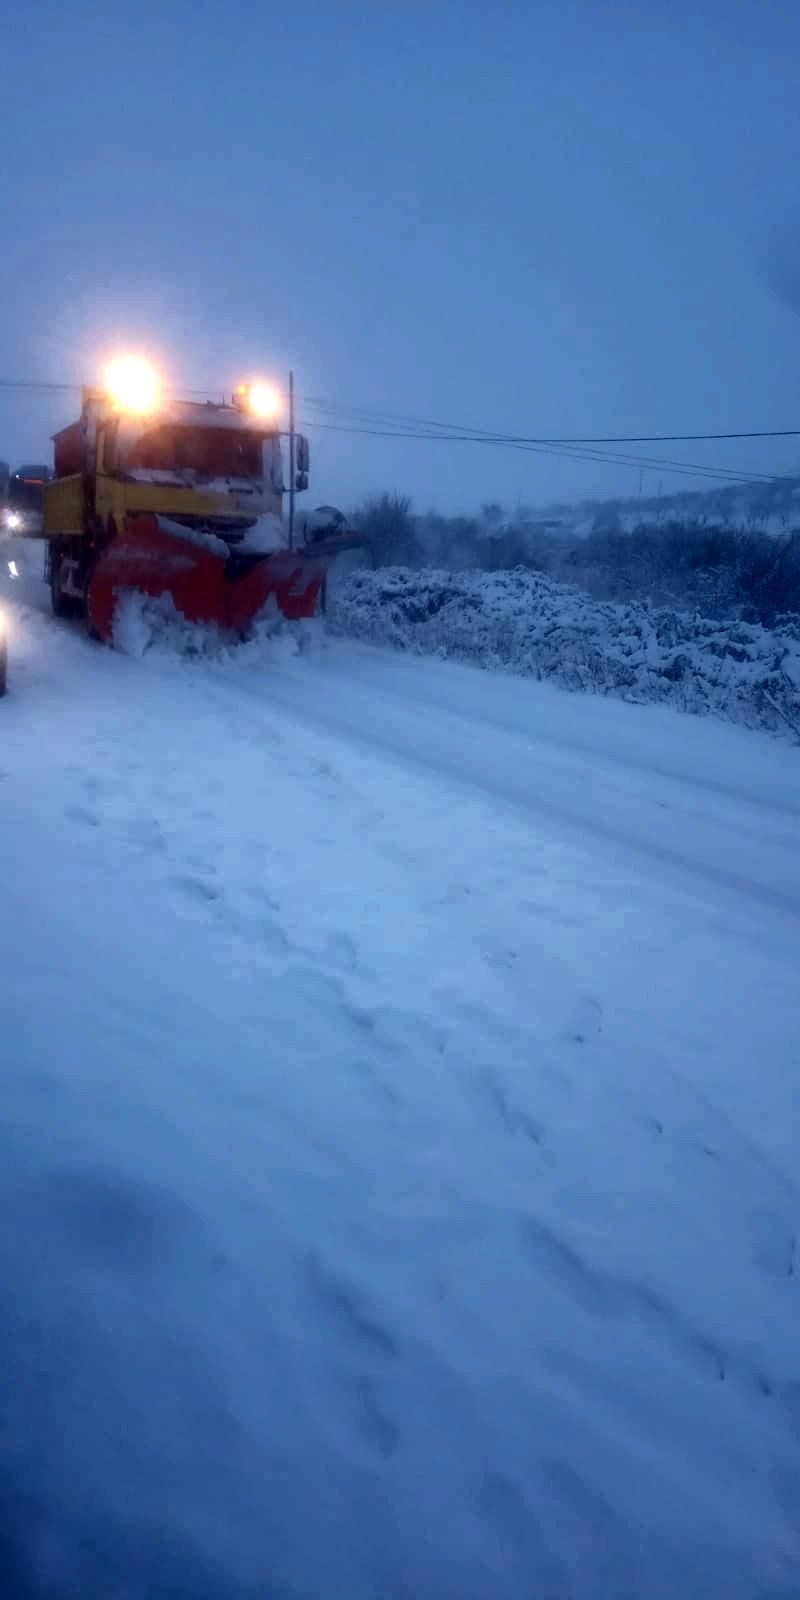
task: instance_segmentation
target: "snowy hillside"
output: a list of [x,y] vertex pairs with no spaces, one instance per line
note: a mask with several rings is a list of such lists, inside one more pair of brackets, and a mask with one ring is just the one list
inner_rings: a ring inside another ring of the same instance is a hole
[[609,502],[588,511],[579,507],[548,516],[522,507],[511,509],[492,503],[473,516],[414,515],[408,500],[396,494],[374,497],[355,512],[356,521],[373,556],[370,565],[456,572],[510,572],[519,567],[578,587],[596,599],[691,611],[715,619],[740,617],[772,627],[779,616],[800,611],[800,515],[794,513],[778,528],[726,514],[713,498],[701,497],[702,507],[676,503],[663,512],[641,502]]
[[800,738],[800,619],[790,617],[772,631],[740,622],[721,623],[679,612],[593,601],[577,590],[522,569],[507,573],[455,573],[385,569],[355,572],[331,589],[330,618],[336,629],[355,638],[422,653],[449,656],[486,667],[504,667],[569,689],[616,695],[631,701],[666,703],[683,710],[716,716]]
[[797,941],[800,916],[797,756],[785,743],[739,728],[333,638],[319,630],[264,632],[239,653],[197,636],[188,658],[142,614],[128,617],[128,657],[46,617],[42,584],[26,576],[3,597],[11,616],[10,692],[0,705],[3,890],[0,937],[4,1080],[0,1222],[4,1395],[0,1451],[5,1595],[29,1599],[340,1600],[793,1600],[800,1590],[800,1435]]
[[536,523],[567,533],[585,535],[598,528],[616,527],[623,531],[644,526],[658,526],[666,522],[683,522],[688,526],[714,525],[737,530],[762,532],[778,536],[800,527],[800,476],[787,474],[698,490],[681,490],[650,496],[585,501],[570,505],[560,504],[545,508],[532,519]]

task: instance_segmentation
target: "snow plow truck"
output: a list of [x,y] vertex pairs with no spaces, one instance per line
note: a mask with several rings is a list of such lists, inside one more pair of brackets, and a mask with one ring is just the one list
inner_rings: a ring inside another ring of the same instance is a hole
[[317,611],[330,561],[360,542],[341,515],[330,508],[297,519],[298,538],[293,538],[282,514],[285,496],[282,439],[288,437],[293,491],[308,487],[308,441],[300,434],[283,435],[274,416],[280,402],[265,385],[241,385],[229,402],[169,399],[135,366],[105,389],[84,388],[80,418],[54,435],[54,476],[43,488],[42,530],[53,612],[58,616],[84,616],[91,635],[113,643],[115,611],[121,595],[134,591],[156,599],[167,595],[187,622],[211,623],[241,635],[271,602],[290,621],[310,617]]

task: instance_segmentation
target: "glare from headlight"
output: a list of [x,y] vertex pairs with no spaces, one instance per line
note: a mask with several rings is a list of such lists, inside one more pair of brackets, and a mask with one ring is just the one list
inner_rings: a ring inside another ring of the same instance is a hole
[[158,402],[160,390],[159,376],[148,362],[137,356],[124,356],[112,361],[106,371],[106,388],[117,409],[144,415],[154,410]]
[[21,527],[22,521],[20,514],[14,511],[7,511],[5,519],[7,527],[13,531]]

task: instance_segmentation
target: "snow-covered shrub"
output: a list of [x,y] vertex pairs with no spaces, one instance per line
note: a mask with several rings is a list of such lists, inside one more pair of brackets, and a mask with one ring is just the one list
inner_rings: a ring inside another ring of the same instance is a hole
[[800,737],[800,617],[779,617],[773,629],[738,621],[720,622],[672,609],[593,601],[580,591],[523,568],[508,572],[450,572],[393,568],[374,571],[358,570],[330,587],[329,622],[336,631],[361,639],[421,653],[441,654],[487,667],[500,667],[550,681],[569,689],[616,695],[629,700],[662,702],[690,712],[715,715],[751,726]]

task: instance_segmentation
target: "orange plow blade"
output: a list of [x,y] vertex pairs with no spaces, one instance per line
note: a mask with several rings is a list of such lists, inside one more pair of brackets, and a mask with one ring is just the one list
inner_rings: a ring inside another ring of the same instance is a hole
[[314,616],[327,567],[340,548],[352,547],[352,540],[294,550],[262,554],[231,546],[214,535],[196,531],[150,513],[129,516],[122,531],[107,545],[95,563],[89,585],[87,602],[90,625],[101,639],[112,642],[115,611],[121,594],[132,590],[153,598],[169,595],[179,613],[189,622],[215,624],[226,631],[243,632],[259,615],[273,596],[281,613],[291,621]]

